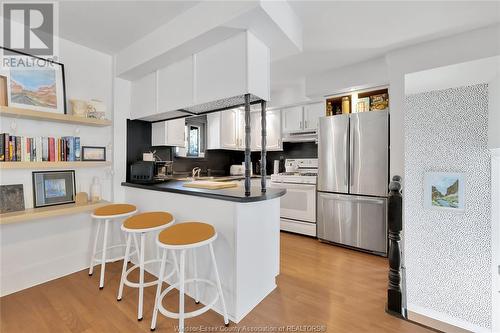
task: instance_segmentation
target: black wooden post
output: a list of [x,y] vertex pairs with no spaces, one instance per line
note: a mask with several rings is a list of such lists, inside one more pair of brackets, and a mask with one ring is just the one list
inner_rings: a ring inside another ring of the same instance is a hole
[[251,141],[250,110],[250,94],[245,94],[244,99],[245,97],[245,156],[244,160],[245,164],[245,195],[248,196],[252,193],[250,191],[251,185],[250,171],[251,150],[250,145],[251,147]]
[[261,185],[261,192],[266,192],[266,160],[267,132],[266,109],[266,101],[262,100],[261,103],[261,147]]
[[400,245],[402,226],[402,211],[401,176],[394,176],[389,186],[388,209],[389,249],[388,253],[389,265],[387,300],[387,304],[386,311],[391,314],[400,317],[404,315],[402,299],[401,278],[401,250]]

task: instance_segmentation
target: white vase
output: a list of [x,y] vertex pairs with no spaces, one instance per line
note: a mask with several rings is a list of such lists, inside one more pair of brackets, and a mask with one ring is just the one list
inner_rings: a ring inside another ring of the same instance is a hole
[[90,190],[90,195],[92,203],[93,202],[97,202],[101,200],[102,199],[101,190],[101,186],[100,181],[98,177],[94,177],[93,180]]

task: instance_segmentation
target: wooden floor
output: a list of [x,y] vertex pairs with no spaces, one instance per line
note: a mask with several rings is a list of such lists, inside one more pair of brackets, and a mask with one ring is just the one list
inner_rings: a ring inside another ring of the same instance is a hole
[[[231,322],[228,331],[245,332],[244,328],[266,327],[267,332],[278,332],[279,328],[285,326],[285,332],[300,332],[300,328],[292,325],[318,325],[318,332],[385,332],[404,333],[432,332],[419,326],[390,316],[384,310],[387,279],[387,259],[320,243],[313,239],[286,233],[281,234],[281,273],[278,279],[278,287],[237,325]],[[136,320],[137,304],[137,290],[125,287],[124,298],[120,303],[115,300],[121,271],[120,263],[106,265],[106,284],[102,292],[98,290],[99,267],[90,278],[86,270],[0,298],[0,333],[38,332],[149,332],[155,288],[151,287],[145,290],[144,319],[141,323]],[[192,332],[201,332],[200,326],[217,327],[223,324],[223,318],[212,310],[203,315],[186,321],[186,326],[192,326]],[[176,321],[159,315],[156,332],[175,332]],[[170,310],[176,310],[178,295],[174,294],[164,302]],[[189,311],[197,307],[192,299],[187,299],[185,308]],[[210,331],[205,328],[205,332],[224,331],[216,328]]]

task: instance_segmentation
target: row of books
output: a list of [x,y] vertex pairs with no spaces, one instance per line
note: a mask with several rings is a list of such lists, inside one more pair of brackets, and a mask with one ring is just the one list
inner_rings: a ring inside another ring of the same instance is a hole
[[71,136],[58,138],[50,137],[30,137],[9,135],[9,133],[0,133],[0,162],[7,161],[35,162],[48,161],[54,162],[63,161],[79,161],[81,156],[80,149],[80,138]]

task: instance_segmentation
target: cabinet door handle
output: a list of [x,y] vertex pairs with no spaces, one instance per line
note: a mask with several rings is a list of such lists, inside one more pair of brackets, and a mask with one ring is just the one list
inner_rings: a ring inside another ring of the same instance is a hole
[[308,124],[307,126],[307,120],[305,120],[305,126],[303,127],[307,128]]
[[299,128],[302,129],[303,127],[303,123],[301,120],[299,123]]

